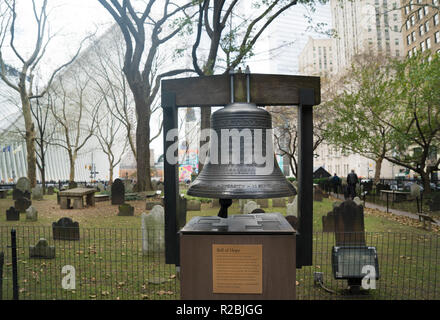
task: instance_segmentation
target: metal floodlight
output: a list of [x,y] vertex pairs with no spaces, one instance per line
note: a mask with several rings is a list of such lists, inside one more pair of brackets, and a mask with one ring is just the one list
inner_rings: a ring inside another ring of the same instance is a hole
[[[336,279],[362,279],[369,273],[374,272],[377,281],[379,278],[379,267],[376,247],[358,246],[333,246],[332,251],[332,267],[335,280]],[[371,278],[373,275],[370,276],[370,280]]]

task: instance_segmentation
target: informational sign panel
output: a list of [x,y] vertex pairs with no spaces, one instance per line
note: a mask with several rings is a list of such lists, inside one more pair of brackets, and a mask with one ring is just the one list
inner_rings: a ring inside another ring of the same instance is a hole
[[262,245],[245,245],[223,244],[212,244],[213,273],[213,293],[231,293],[254,294],[262,294]]

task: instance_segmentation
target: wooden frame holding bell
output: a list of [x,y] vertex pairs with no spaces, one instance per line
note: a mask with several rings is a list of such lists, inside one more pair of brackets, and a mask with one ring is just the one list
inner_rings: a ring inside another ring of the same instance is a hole
[[[177,129],[177,110],[181,107],[195,107],[226,106],[232,102],[245,102],[251,100],[255,106],[298,106],[299,155],[298,160],[298,210],[299,226],[297,232],[297,240],[296,261],[297,267],[312,265],[313,182],[313,106],[320,103],[320,77],[238,73],[233,75],[233,82],[228,74],[209,76],[162,80],[162,88],[163,128],[165,133],[172,129]],[[179,258],[179,241],[178,232],[183,226],[178,223],[185,220],[178,216],[180,212],[179,207],[178,163],[172,164],[165,160],[164,165],[164,194],[165,216],[165,242],[166,264],[180,265]],[[171,147],[176,141],[167,141],[166,134],[164,134],[164,151]],[[243,103],[236,105],[243,107]]]

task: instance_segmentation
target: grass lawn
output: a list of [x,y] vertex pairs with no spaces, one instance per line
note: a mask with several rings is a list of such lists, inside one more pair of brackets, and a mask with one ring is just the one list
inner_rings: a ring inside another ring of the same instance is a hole
[[[178,275],[173,265],[166,265],[163,253],[157,252],[142,254],[141,213],[145,211],[145,201],[127,201],[136,208],[134,217],[117,217],[117,206],[113,206],[108,202],[97,202],[94,208],[61,210],[56,202],[56,195],[44,197],[42,201],[33,201],[33,205],[38,211],[38,222],[29,222],[25,221],[25,214],[21,214],[20,221],[6,221],[5,210],[14,204],[11,198],[0,199],[0,251],[5,251],[5,261],[3,288],[4,298],[8,299],[12,297],[12,270],[10,250],[10,230],[13,225],[17,230],[17,238],[20,299],[178,299],[180,294]],[[423,230],[419,222],[408,218],[397,217],[374,210],[365,209],[365,220],[367,245],[377,246],[381,279],[377,283],[377,289],[356,298],[403,299],[425,299],[440,298],[437,282],[440,277],[439,232],[437,228],[430,232]],[[314,202],[314,265],[297,270],[297,298],[308,299],[345,299],[346,281],[337,281],[333,279],[331,271],[331,249],[334,244],[333,234],[322,233],[321,217],[331,210],[333,200],[324,198],[323,202]],[[80,223],[80,241],[61,241],[52,239],[51,223],[66,216]],[[56,249],[56,259],[29,259],[29,245],[35,245],[40,237],[46,238]],[[63,290],[61,285],[63,277],[62,268],[66,265],[73,265],[76,271],[76,288],[72,290]],[[331,294],[313,286],[313,275],[315,271],[324,272],[324,283],[337,294]],[[202,203],[202,211],[188,211],[187,221],[196,216],[217,214],[219,208],[211,208],[209,203]],[[270,208],[265,211],[286,214],[286,208]],[[230,214],[239,214],[238,202],[230,207]],[[164,230],[156,230],[148,236],[156,237]]]

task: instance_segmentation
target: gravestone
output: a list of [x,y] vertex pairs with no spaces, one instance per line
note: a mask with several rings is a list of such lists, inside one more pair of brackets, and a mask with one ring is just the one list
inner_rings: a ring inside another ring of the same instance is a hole
[[431,212],[440,211],[440,192],[433,192],[432,195],[431,199],[428,201],[429,209]]
[[28,209],[32,203],[28,198],[22,197],[24,198],[21,198],[17,199],[14,203],[15,208],[21,213],[25,213],[26,211],[26,209]]
[[246,199],[239,199],[238,202],[239,200],[240,213],[243,213],[244,207],[244,205],[249,201]]
[[49,246],[47,240],[41,237],[35,246],[31,245],[29,247],[29,252],[30,258],[35,258],[54,259],[55,257],[55,246]]
[[97,190],[98,188],[99,192],[105,191],[105,187],[103,183],[98,183],[97,186]]
[[43,198],[43,188],[40,186],[36,186],[36,187],[32,189],[32,199],[35,200],[42,200]]
[[315,189],[314,187],[313,196],[313,201],[315,201],[322,202],[323,200],[323,193],[321,189],[322,188],[317,187]]
[[14,200],[18,200],[19,198],[23,198],[24,196],[24,192],[19,189],[14,188],[12,194],[13,201]]
[[298,207],[297,198],[296,196],[292,203],[288,203],[287,205],[286,212],[287,215],[292,215],[296,217],[298,217]]
[[6,220],[9,221],[19,221],[20,219],[20,213],[16,208],[12,207],[10,207],[6,212]]
[[276,198],[272,199],[272,207],[286,207],[286,198],[282,197],[284,198]]
[[336,201],[332,203],[332,205],[333,209],[339,206],[342,202],[338,201]]
[[296,197],[297,196],[289,196],[288,199],[287,203],[288,201],[288,203],[292,203]]
[[254,201],[249,201],[244,205],[243,212],[244,214],[248,214],[252,213],[253,210],[260,208],[260,206]]
[[261,208],[267,208],[269,207],[269,203],[268,199],[257,199],[256,202],[259,206]]
[[119,211],[117,215],[120,216],[134,216],[134,207],[129,204],[121,204],[123,205],[119,205]]
[[265,213],[265,211],[264,210],[260,208],[257,208],[255,209],[250,213],[254,214],[261,213]]
[[119,205],[124,204],[125,200],[125,188],[123,182],[119,179],[115,179],[111,187],[111,201],[112,205]]
[[15,188],[18,189],[24,193],[25,191],[30,192],[31,190],[31,185],[30,180],[26,177],[23,177],[19,178],[16,184]]
[[38,211],[32,206],[31,206],[27,209],[26,210],[26,220],[29,221],[37,221],[38,219]]
[[54,187],[53,186],[49,186],[47,189],[47,194],[49,195],[53,195],[54,193]]
[[333,209],[335,229],[336,246],[359,245],[365,245],[365,236],[364,219],[363,206],[358,206],[353,200],[347,200],[343,202],[342,201],[341,205]]
[[187,200],[187,211],[201,211],[201,202],[198,200]]
[[163,201],[147,201],[146,204],[146,210],[150,211],[155,205],[163,205]]
[[133,184],[131,180],[124,180],[123,182],[126,194],[127,193],[132,193],[133,191]]
[[68,189],[73,189],[78,187],[78,184],[74,181],[70,181],[68,187]]
[[79,222],[74,222],[71,218],[65,217],[64,217],[55,222],[54,221],[52,225],[53,233],[53,239],[56,240],[80,240],[79,226]]
[[151,213],[142,213],[141,217],[142,227],[142,251],[144,255],[152,252],[156,252],[163,251],[165,246],[164,229],[165,220],[164,219],[164,207],[157,205],[152,208]]
[[415,199],[416,198],[420,198],[421,194],[421,189],[419,185],[415,183],[414,183],[410,185],[410,193],[411,197]]
[[335,232],[335,226],[334,211],[331,211],[327,213],[327,215],[322,216],[322,231],[325,232]]

